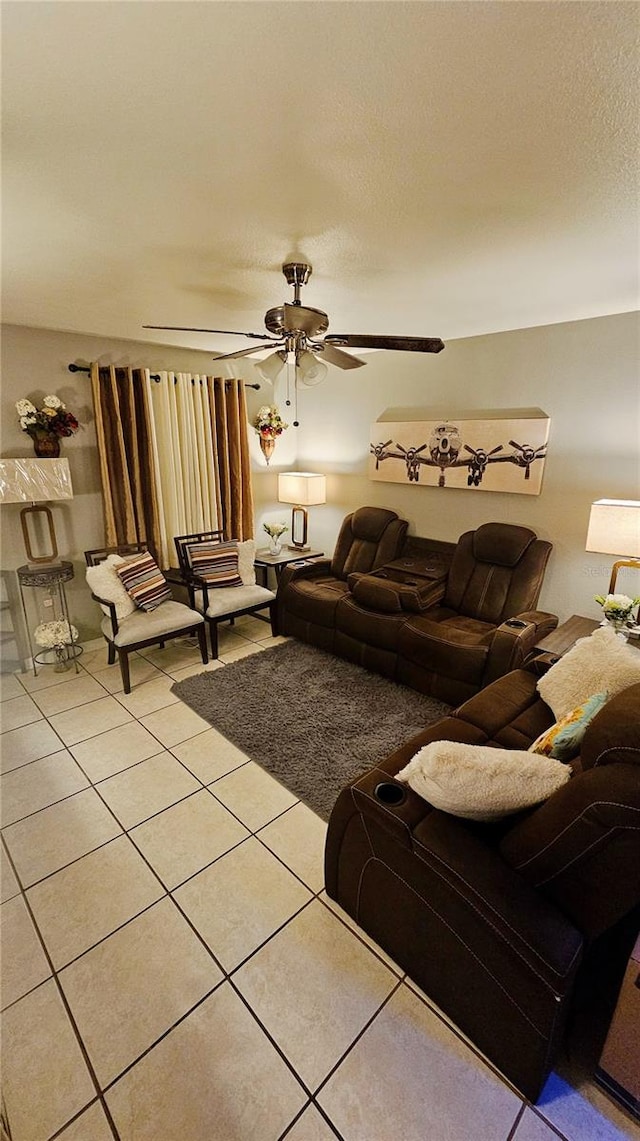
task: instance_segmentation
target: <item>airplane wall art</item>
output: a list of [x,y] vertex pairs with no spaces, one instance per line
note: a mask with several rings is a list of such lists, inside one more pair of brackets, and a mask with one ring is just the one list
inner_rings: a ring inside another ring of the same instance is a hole
[[493,418],[467,418],[453,415],[430,420],[378,421],[372,426],[369,463],[369,475],[372,480],[417,485],[474,489],[540,495],[544,465],[547,454],[550,419],[538,410],[539,414],[508,418],[503,415]]

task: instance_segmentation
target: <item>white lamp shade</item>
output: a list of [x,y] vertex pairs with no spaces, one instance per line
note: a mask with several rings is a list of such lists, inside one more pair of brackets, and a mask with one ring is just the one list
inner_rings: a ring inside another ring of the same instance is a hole
[[634,557],[640,556],[640,501],[631,501],[604,499],[592,503],[586,545],[587,551]]
[[68,458],[56,458],[54,459],[0,459],[0,503],[35,503],[73,498],[73,493]]
[[279,502],[306,506],[322,504],[326,502],[326,479],[324,475],[305,472],[286,472],[278,474],[278,498]]
[[286,354],[280,351],[273,353],[263,360],[256,362],[254,366],[263,378],[273,383],[277,378],[284,367],[286,360]]

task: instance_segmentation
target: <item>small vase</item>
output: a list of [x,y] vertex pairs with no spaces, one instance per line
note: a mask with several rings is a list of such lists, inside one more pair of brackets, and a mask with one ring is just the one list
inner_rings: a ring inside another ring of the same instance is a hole
[[274,450],[276,441],[273,437],[261,434],[260,437],[260,446],[268,466]]
[[52,433],[42,433],[33,437],[33,443],[35,455],[40,458],[58,458],[60,455],[60,440],[58,436]]
[[276,537],[271,537],[269,545],[269,553],[275,556],[281,553],[282,546],[282,542],[280,536]]

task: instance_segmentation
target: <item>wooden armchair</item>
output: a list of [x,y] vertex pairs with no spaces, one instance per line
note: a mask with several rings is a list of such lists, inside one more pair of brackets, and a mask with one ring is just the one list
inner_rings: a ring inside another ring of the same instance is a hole
[[[198,561],[198,555],[207,550],[215,552],[216,547],[225,548],[221,531],[209,531],[174,537],[181,574],[188,591],[190,605],[203,615],[209,627],[212,658],[218,658],[218,625],[226,620],[232,622],[235,618],[245,614],[252,614],[265,621],[270,621],[272,634],[277,634],[276,610],[275,606],[276,596],[274,592],[256,584],[254,563],[255,555],[255,540],[231,541],[227,548],[233,562],[233,543],[237,547],[238,563],[237,577],[242,581],[236,585],[216,585],[209,575],[200,574],[194,566]],[[268,617],[260,612],[268,609]]]
[[[100,593],[90,587],[91,595],[105,612],[100,627],[108,645],[108,664],[114,664],[117,654],[125,693],[131,693],[129,655],[138,650],[151,645],[163,647],[166,641],[183,636],[197,636],[204,665],[208,660],[205,625],[203,615],[196,610],[174,600],[163,601],[154,610],[144,610],[123,599],[124,588],[113,570],[114,588],[110,590],[107,580]],[[112,555],[117,555],[122,558],[146,552],[153,553],[146,543],[133,543],[112,547],[105,547],[84,552],[87,568],[97,567]]]

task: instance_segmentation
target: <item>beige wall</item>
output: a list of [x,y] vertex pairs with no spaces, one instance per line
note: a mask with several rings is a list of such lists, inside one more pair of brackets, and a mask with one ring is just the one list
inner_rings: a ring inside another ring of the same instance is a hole
[[[638,315],[623,315],[453,341],[437,356],[380,352],[368,355],[365,368],[344,372],[332,368],[321,386],[300,391],[298,410],[300,428],[285,431],[268,469],[252,433],[257,544],[268,541],[261,528],[264,519],[290,519],[290,508],[277,504],[277,471],[293,468],[327,472],[328,504],[310,510],[310,539],[330,553],[343,516],[364,503],[392,507],[409,520],[411,532],[454,541],[463,531],[491,519],[525,524],[555,544],[540,604],[564,617],[574,612],[598,617],[593,595],[606,590],[611,558],[584,553],[589,504],[600,496],[637,498],[640,494],[639,441],[640,423]],[[250,362],[214,366],[210,353],[5,325],[3,332],[0,455],[31,456],[31,442],[18,426],[14,405],[23,396],[36,401],[49,392],[57,393],[81,422],[80,432],[62,443],[62,454],[70,459],[75,499],[53,506],[61,553],[75,562],[76,576],[68,591],[72,616],[83,638],[95,636],[98,626],[96,609],[85,586],[83,551],[104,542],[98,466],[88,376],[68,373],[68,363],[99,362],[243,376],[253,382],[259,379]],[[418,407],[455,413],[461,409],[541,407],[551,418],[549,454],[540,497],[373,482],[367,478],[369,427],[387,408]],[[19,505],[2,507],[2,570],[13,569],[26,560],[18,521]],[[250,415],[275,397],[264,380],[258,393],[248,389]],[[284,406],[284,392],[275,391],[284,419],[293,420],[293,410]],[[633,590],[630,576],[620,584]]]
[[[323,385],[301,393],[298,468],[328,473],[326,506],[309,509],[311,542],[330,552],[341,518],[360,504],[374,504],[393,508],[410,521],[410,532],[453,541],[464,531],[489,520],[526,524],[554,544],[540,604],[564,618],[573,613],[600,617],[593,594],[606,592],[612,558],[584,552],[590,502],[599,497],[640,498],[640,414],[638,314],[621,315],[452,341],[436,356],[380,352],[368,356],[366,367],[345,373],[331,368]],[[551,417],[549,449],[540,496],[374,482],[367,478],[369,427],[388,407],[434,407],[454,418],[459,409],[539,407]],[[261,494],[260,512],[273,518],[283,515],[275,503],[275,473],[255,483]],[[640,594],[640,583],[629,571],[618,586]]]

